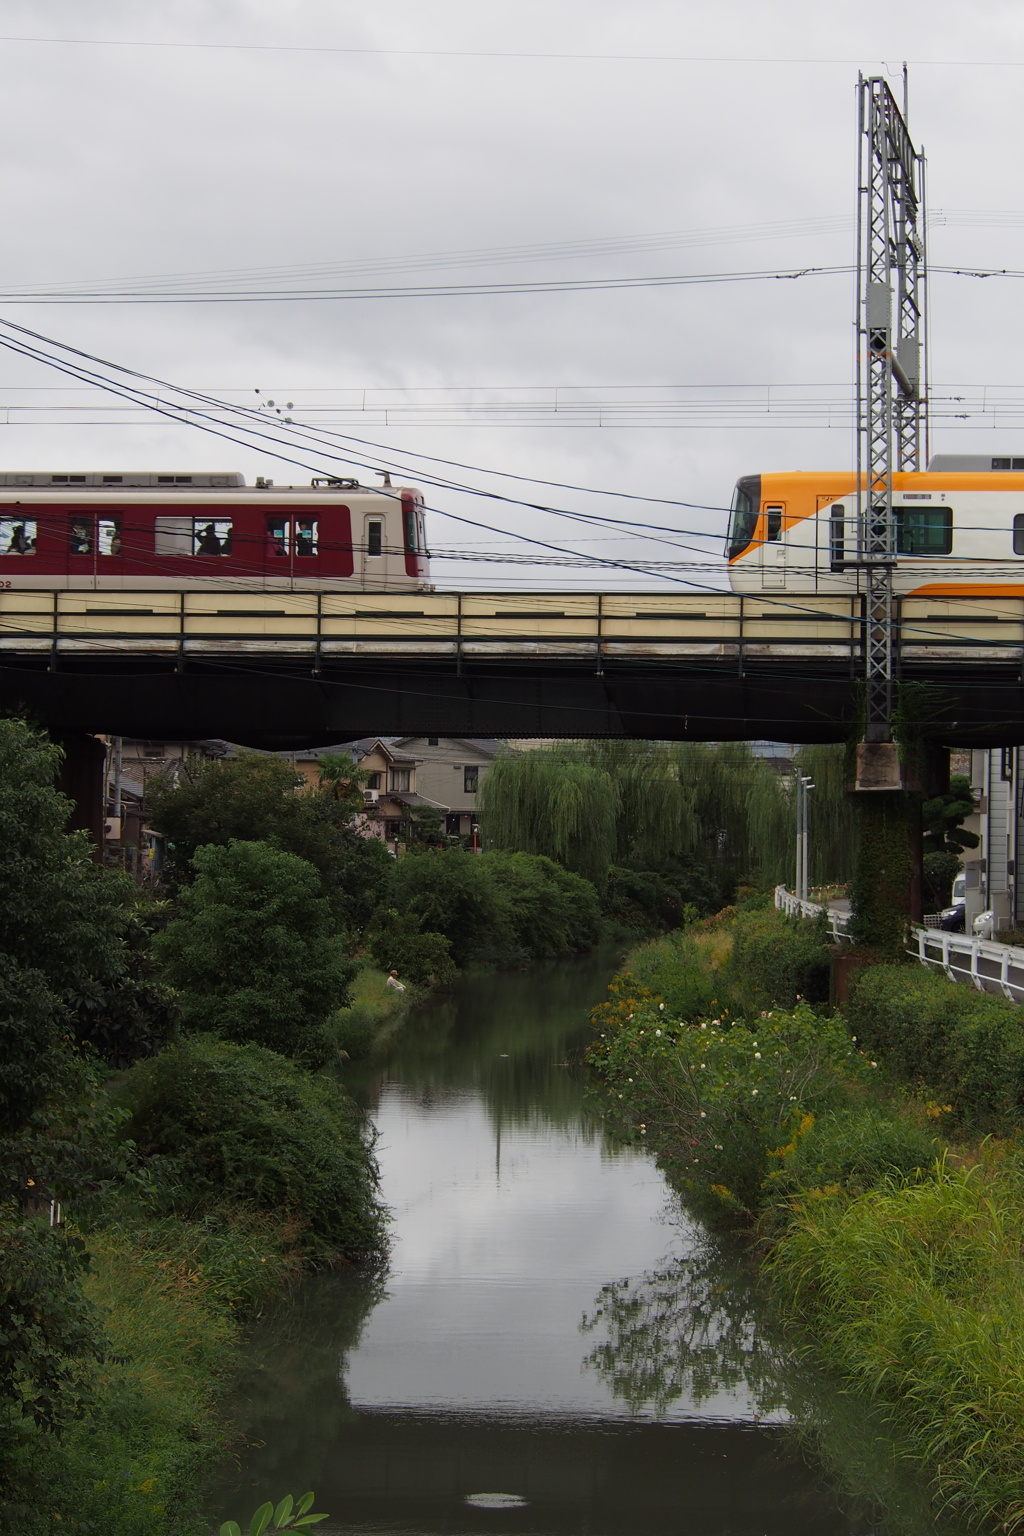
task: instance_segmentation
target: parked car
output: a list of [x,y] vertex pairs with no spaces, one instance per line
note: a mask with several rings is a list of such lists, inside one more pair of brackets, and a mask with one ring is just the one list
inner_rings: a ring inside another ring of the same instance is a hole
[[985,910],[974,919],[973,926],[974,937],[984,939],[992,939],[995,935],[995,914],[993,910]]
[[941,912],[938,927],[943,930],[951,932],[965,932],[965,903],[962,901],[945,909]]

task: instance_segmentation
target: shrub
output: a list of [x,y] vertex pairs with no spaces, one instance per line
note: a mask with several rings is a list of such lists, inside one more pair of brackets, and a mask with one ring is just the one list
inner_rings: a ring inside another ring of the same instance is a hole
[[952,1106],[959,1121],[974,1130],[1009,1130],[1021,1123],[1024,1088],[1024,1021],[1019,1008],[1005,1000],[952,982],[936,971],[912,965],[889,965],[864,968],[853,979],[846,1012],[851,1031],[896,1073],[941,1094]]
[[749,1215],[761,1208],[773,1162],[805,1127],[806,1118],[843,1104],[851,1085],[867,1073],[840,1019],[821,1019],[805,1004],[790,1012],[774,1012],[750,1024],[725,1025],[718,1020],[674,1024],[669,1013],[646,1003],[620,1026],[607,1028],[587,1054],[607,1082],[607,1114],[632,1136],[638,1132],[658,1151],[673,1175],[693,1194]]
[[236,841],[226,847],[210,846],[199,849],[195,856],[196,882],[181,892],[181,913],[155,941],[166,979],[177,988],[181,1020],[188,1029],[215,1032],[238,1042],[252,1041],[319,1066],[330,1050],[323,1027],[329,1012],[345,1003],[353,969],[314,868],[304,860],[263,843]]
[[721,1002],[725,1015],[730,1012],[725,995],[720,997],[718,979],[703,961],[697,945],[680,933],[647,943],[631,953],[628,962],[628,976],[656,999],[665,1003],[668,1013],[674,1019],[691,1020],[712,1015]]
[[485,873],[503,897],[514,942],[530,958],[543,959],[584,950],[596,944],[599,934],[600,913],[596,893],[589,882],[544,856],[519,853],[492,852],[481,856],[480,861]]
[[302,1245],[315,1258],[339,1255],[356,1260],[380,1245],[382,1217],[376,1194],[376,1166],[353,1107],[338,1087],[326,1077],[312,1077],[282,1057],[260,1047],[195,1036],[127,1070],[114,1085],[114,1099],[130,1112],[125,1131],[150,1161],[164,1207],[193,1215],[232,1202],[295,1220],[303,1228]]
[[421,930],[422,919],[409,914],[401,915],[394,908],[378,912],[369,935],[369,949],[374,962],[385,971],[397,970],[400,977],[419,985],[448,986],[458,972],[452,957],[452,943],[443,933]]
[[941,1149],[935,1137],[907,1116],[868,1102],[854,1102],[824,1113],[802,1128],[790,1146],[783,1149],[780,1167],[771,1177],[777,1193],[796,1196],[806,1191],[830,1187],[843,1189],[847,1194],[858,1194],[890,1180],[912,1179],[931,1169]]
[[730,981],[748,1011],[771,1007],[792,1008],[799,997],[814,1003],[828,1002],[830,991],[830,961],[823,922],[792,919],[773,909],[737,912],[733,929],[733,950],[728,972]]

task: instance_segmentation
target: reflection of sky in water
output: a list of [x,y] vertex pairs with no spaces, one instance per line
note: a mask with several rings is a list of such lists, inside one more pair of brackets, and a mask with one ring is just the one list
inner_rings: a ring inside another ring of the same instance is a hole
[[[548,1126],[498,1128],[476,1094],[449,1094],[425,1105],[413,1092],[393,1083],[385,1089],[376,1112],[384,1197],[394,1214],[395,1241],[385,1300],[375,1308],[347,1362],[346,1383],[353,1406],[629,1417],[629,1410],[584,1362],[596,1340],[579,1329],[604,1283],[659,1266],[688,1250],[688,1228],[668,1219],[666,1184],[648,1157],[631,1149],[608,1150],[601,1138]],[[746,1392],[721,1392],[696,1407],[684,1398],[668,1409],[667,1419],[753,1419],[756,1413]]]

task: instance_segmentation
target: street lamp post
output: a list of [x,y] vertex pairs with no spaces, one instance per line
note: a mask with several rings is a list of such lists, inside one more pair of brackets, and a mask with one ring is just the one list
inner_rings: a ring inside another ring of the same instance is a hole
[[796,847],[796,895],[801,902],[807,902],[809,898],[809,854],[808,831],[808,794],[816,787],[810,777],[798,773],[796,780],[797,798],[796,802],[797,818]]

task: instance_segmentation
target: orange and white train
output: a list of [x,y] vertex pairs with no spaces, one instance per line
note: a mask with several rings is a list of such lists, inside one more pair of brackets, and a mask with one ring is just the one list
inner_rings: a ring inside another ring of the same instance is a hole
[[[941,455],[931,458],[927,471],[893,474],[893,507],[897,543],[892,587],[897,596],[960,597],[1024,597],[1024,457]],[[733,498],[726,551],[732,590],[743,593],[778,592],[830,595],[857,591],[865,573],[858,566],[857,484],[854,473],[798,472],[745,476],[738,481]]]

